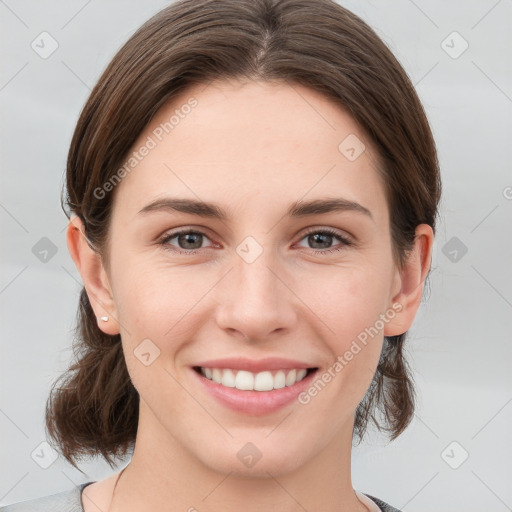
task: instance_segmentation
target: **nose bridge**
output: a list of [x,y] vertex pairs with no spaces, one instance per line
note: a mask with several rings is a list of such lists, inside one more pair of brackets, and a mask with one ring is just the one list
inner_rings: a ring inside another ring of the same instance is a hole
[[278,302],[277,297],[283,291],[278,289],[278,280],[275,273],[270,270],[271,264],[268,259],[260,257],[259,261],[249,263],[242,261],[237,264],[234,269],[235,273],[236,285],[234,291],[239,300],[245,303],[248,310],[250,306],[259,308],[266,307],[270,310],[274,308],[269,307]]
[[291,299],[292,295],[289,289],[284,284],[285,279],[279,275],[278,265],[272,255],[270,250],[255,252],[256,248],[253,241],[247,241],[248,245],[240,244],[233,259],[233,267],[224,285],[216,316],[219,326],[224,329],[235,329],[251,339],[262,339],[279,329],[285,329],[293,325],[296,317]]

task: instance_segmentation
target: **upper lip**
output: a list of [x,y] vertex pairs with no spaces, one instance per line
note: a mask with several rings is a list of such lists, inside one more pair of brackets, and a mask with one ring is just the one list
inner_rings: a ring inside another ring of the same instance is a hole
[[276,357],[255,360],[239,357],[237,358],[225,358],[205,361],[197,363],[195,366],[206,368],[212,368],[242,370],[249,371],[255,373],[267,370],[294,369],[303,369],[316,368],[314,365],[286,358],[274,358]]

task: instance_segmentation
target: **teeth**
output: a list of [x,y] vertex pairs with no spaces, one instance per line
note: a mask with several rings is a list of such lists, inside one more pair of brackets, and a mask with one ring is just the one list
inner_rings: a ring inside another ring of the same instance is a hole
[[254,376],[251,372],[243,371],[238,371],[235,381],[235,387],[240,390],[254,390]]
[[214,368],[206,368],[200,367],[201,374],[210,380],[227,387],[236,388],[240,390],[245,390],[268,391],[290,386],[300,381],[306,376],[307,369],[278,370],[277,372],[263,371],[256,374],[245,370],[238,370]]
[[212,370],[212,380],[217,383],[221,384],[222,380],[222,371],[216,368]]
[[234,373],[230,370],[229,369],[222,372],[222,378],[221,383],[223,386],[230,387],[235,387],[236,383],[235,381],[235,377]]
[[292,385],[296,379],[296,370],[294,369],[287,374],[285,382],[285,385],[288,386]]
[[280,389],[286,386],[286,379],[285,372],[281,370],[276,373],[274,377],[274,381],[273,385],[274,389]]

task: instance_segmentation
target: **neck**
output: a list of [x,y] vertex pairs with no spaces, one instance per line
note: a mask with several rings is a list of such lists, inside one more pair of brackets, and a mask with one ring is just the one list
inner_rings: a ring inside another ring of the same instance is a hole
[[[171,512],[212,510],[258,512],[262,510],[278,510],[282,512],[302,512],[306,510],[321,510],[325,512],[367,512],[367,508],[356,497],[351,481],[351,453],[353,424],[348,424],[330,440],[309,460],[299,453],[289,454],[287,463],[277,464],[263,451],[257,463],[249,469],[245,468],[237,458],[231,469],[225,461],[219,461],[221,465],[229,467],[223,473],[192,454],[168,432],[164,430],[141,399],[139,424],[133,457],[118,482],[110,512],[164,510]],[[232,441],[240,450],[245,443]]]

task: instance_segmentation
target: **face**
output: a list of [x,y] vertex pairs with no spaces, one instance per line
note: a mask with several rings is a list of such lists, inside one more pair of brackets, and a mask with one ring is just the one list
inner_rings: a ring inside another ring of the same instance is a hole
[[[388,207],[383,184],[375,167],[378,160],[366,135],[343,109],[317,93],[300,86],[281,83],[220,81],[192,88],[162,108],[132,148],[141,157],[116,188],[109,237],[108,285],[113,298],[111,314],[117,320],[129,373],[141,399],[141,420],[138,432],[177,446],[199,463],[219,471],[263,475],[290,472],[352,436],[354,414],[373,377],[381,351],[384,334],[388,335],[400,313],[392,306],[400,289],[400,276],[392,257]],[[256,377],[259,386],[274,386],[280,389],[248,391],[231,386],[251,386],[251,378],[267,369],[272,373]],[[240,463],[243,455],[262,454],[254,469]],[[206,368],[226,385],[213,382],[197,372],[198,365]],[[293,368],[308,370],[304,379],[293,385]],[[210,207],[193,207],[185,201],[206,202]],[[254,371],[237,379],[237,370]],[[212,369],[234,369],[231,374]]]

